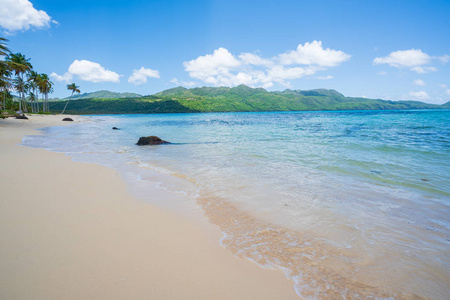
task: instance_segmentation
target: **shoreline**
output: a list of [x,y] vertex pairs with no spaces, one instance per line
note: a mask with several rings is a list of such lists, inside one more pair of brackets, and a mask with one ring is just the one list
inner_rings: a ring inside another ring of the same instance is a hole
[[[0,119],[0,138],[1,160],[0,185],[3,195],[0,204],[0,267],[0,297],[7,299],[41,298],[48,299],[78,299],[82,298],[137,299],[149,298],[172,299],[298,299],[291,282],[286,279],[281,271],[266,270],[246,260],[234,256],[219,244],[221,233],[217,227],[204,228],[198,223],[161,208],[139,200],[129,195],[127,186],[115,170],[95,164],[74,162],[64,154],[17,145],[25,135],[37,135],[37,128],[66,125],[73,122],[60,122],[64,116],[41,116],[31,115],[30,120]],[[85,117],[71,116],[76,122]],[[163,190],[154,197],[165,197]]]

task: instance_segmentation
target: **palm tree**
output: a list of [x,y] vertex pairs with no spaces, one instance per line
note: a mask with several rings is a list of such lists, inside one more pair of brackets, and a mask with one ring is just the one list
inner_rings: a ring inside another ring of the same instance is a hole
[[[14,89],[18,92],[19,92],[19,95],[25,95],[28,89],[28,87],[21,77],[17,77],[12,81]],[[22,100],[20,100],[19,103],[19,110],[23,109],[22,108]],[[24,102],[24,110],[26,110],[26,106]]]
[[10,77],[12,73],[9,67],[6,63],[4,65],[1,61],[0,64],[0,93],[2,94],[3,102],[3,109],[6,109],[6,101],[7,93],[9,89],[11,86],[11,79]]
[[35,71],[30,71],[30,73],[28,75],[28,81],[27,79],[30,88],[32,92],[34,97],[30,97],[30,98],[32,101],[32,108],[33,112],[39,112],[39,106],[37,102],[38,96],[38,90],[39,78],[39,74]]
[[10,52],[6,45],[6,43],[8,40],[4,38],[0,37],[0,56],[7,56]]
[[[47,112],[49,111],[48,98],[48,93],[52,93],[53,91],[53,82],[50,81],[48,75],[43,73],[44,74],[39,74],[38,79],[38,88],[43,97],[43,112]],[[45,101],[44,99],[45,96]]]
[[[32,68],[32,66],[29,61],[31,59],[26,59],[26,58],[23,54],[19,53],[15,54],[11,54],[8,56],[6,58],[11,68],[14,72],[18,79],[19,78],[20,78],[22,83],[23,83],[23,74],[29,72]],[[18,91],[21,97],[21,102],[19,102],[19,110],[23,109],[22,108],[22,104],[23,102],[23,107],[25,112],[27,112],[27,108],[26,106],[24,88],[22,88],[20,92],[18,89]]]
[[67,102],[66,103],[66,104],[61,114],[65,114],[64,113],[69,102],[75,92],[78,93],[80,93],[79,86],[75,86],[77,85],[74,83],[67,85],[67,89],[72,91],[72,93]]
[[[6,98],[8,89],[11,85],[11,81],[10,77],[11,75],[11,71],[9,65],[4,61],[0,61],[0,92],[3,96],[3,109],[5,109],[6,105]],[[10,52],[6,45],[7,39],[0,37],[0,56],[7,56]]]

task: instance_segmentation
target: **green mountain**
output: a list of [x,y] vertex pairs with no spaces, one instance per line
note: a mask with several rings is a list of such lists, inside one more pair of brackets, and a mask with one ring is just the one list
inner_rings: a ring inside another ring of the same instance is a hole
[[[87,99],[106,98],[131,98],[142,97],[142,95],[134,93],[126,93],[113,92],[105,90],[100,90],[102,91],[90,92],[92,93],[75,94],[73,95],[72,100],[79,99]],[[70,97],[67,97],[63,99],[67,99]]]
[[[300,90],[287,90],[280,92],[269,92],[261,88],[251,88],[244,85],[231,88],[227,87],[205,87],[188,89],[181,87],[169,89],[153,95],[133,98],[104,98],[100,99],[86,98],[69,103],[66,112],[76,114],[113,114],[144,113],[172,113],[195,112],[233,112],[256,111],[306,111],[329,110],[391,110],[414,109],[432,109],[449,108],[450,102],[443,105],[430,104],[417,101],[392,101],[353,97],[346,97],[335,90],[317,89],[304,91]],[[51,102],[51,109],[55,111],[62,110],[65,101]]]

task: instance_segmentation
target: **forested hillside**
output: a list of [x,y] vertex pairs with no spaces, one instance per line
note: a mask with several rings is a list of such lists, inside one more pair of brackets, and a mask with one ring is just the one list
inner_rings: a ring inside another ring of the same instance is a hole
[[[449,103],[442,105],[437,105],[414,101],[391,101],[375,99],[347,97],[334,90],[319,89],[306,91],[296,90],[287,90],[280,92],[269,92],[261,88],[251,88],[245,85],[241,85],[233,88],[223,87],[205,87],[189,89],[179,87],[163,91],[154,95],[134,98],[105,98],[93,99],[89,98],[70,101],[65,112],[75,114],[116,114],[139,113],[171,113],[194,112],[233,112],[256,111],[284,111],[327,110],[385,110],[449,108]],[[64,107],[66,101],[55,101],[50,104],[51,110],[57,112]]]

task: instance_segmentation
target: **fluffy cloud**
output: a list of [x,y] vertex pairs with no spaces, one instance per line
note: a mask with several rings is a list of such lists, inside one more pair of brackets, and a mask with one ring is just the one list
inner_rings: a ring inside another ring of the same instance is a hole
[[67,72],[66,73],[62,75],[58,75],[57,73],[53,72],[50,75],[50,77],[54,78],[57,81],[64,81],[68,83],[71,81],[72,81],[73,77],[72,74],[71,74]]
[[407,68],[413,71],[421,74],[433,72],[437,71],[437,68],[432,66],[426,66],[434,62],[432,61],[439,60],[443,64],[447,63],[450,59],[450,56],[446,55],[435,57],[431,56],[423,52],[419,49],[412,49],[408,50],[402,50],[391,52],[388,56],[384,57],[378,57],[373,60],[374,65],[384,64],[388,64],[390,66],[398,68]]
[[430,99],[430,96],[424,91],[420,91],[416,92],[410,92],[409,95],[410,96],[414,99],[419,100],[425,100]]
[[249,65],[262,66],[269,66],[273,65],[273,62],[271,60],[262,58],[260,56],[250,53],[244,53],[240,55],[239,56],[239,57],[243,64]]
[[231,77],[230,71],[240,66],[241,62],[232,55],[227,49],[223,48],[218,49],[214,50],[213,54],[209,54],[204,56],[199,56],[197,59],[189,61],[183,63],[185,69],[191,77],[199,79],[207,83],[218,85],[221,81]]
[[0,7],[0,26],[7,30],[9,33],[20,30],[27,30],[33,27],[38,29],[49,28],[51,22],[57,24],[59,22],[52,21],[50,16],[46,12],[42,10],[36,10],[31,2],[27,0],[2,0]]
[[338,65],[350,59],[351,56],[341,51],[330,49],[323,49],[321,41],[314,41],[310,43],[306,42],[304,45],[299,44],[296,50],[293,50],[279,55],[279,60],[281,64],[286,65],[298,64],[303,65],[315,65],[327,67],[333,67]]
[[303,68],[305,67],[290,67],[280,66],[278,65],[268,70],[268,74],[273,78],[276,80],[293,79],[295,79],[303,77],[307,75],[313,75],[316,71],[317,70],[313,67]]
[[373,60],[374,64],[388,64],[391,66],[399,68],[404,67],[414,67],[424,65],[430,63],[431,57],[427,54],[420,50],[412,49],[411,50],[399,51],[391,52],[388,56],[384,57],[378,57]]
[[146,83],[147,81],[147,77],[157,78],[161,78],[160,77],[159,71],[150,69],[147,69],[143,67],[142,67],[138,70],[134,69],[132,75],[128,78],[128,82],[137,85],[141,85]]
[[426,84],[423,80],[419,79],[416,80],[415,79],[413,83],[418,86],[425,86]]
[[101,82],[109,82],[120,83],[119,74],[109,70],[105,69],[104,67],[97,63],[86,60],[75,60],[69,67],[68,72],[62,75],[59,75],[55,73],[51,73],[51,77],[59,81],[64,81],[68,82],[72,80],[74,75],[76,75],[82,80],[96,83]]
[[446,92],[446,94],[450,96],[450,89],[447,89]]
[[323,49],[321,41],[315,41],[311,43],[300,44],[296,50],[286,52],[269,59],[252,53],[243,53],[237,56],[230,53],[227,49],[223,48],[216,49],[212,54],[208,54],[183,63],[185,69],[191,77],[216,86],[234,86],[242,84],[267,88],[273,86],[275,82],[287,86],[291,85],[289,80],[297,79],[306,76],[312,75],[321,70],[336,66],[350,58],[350,55],[343,53],[345,52],[329,49]]

